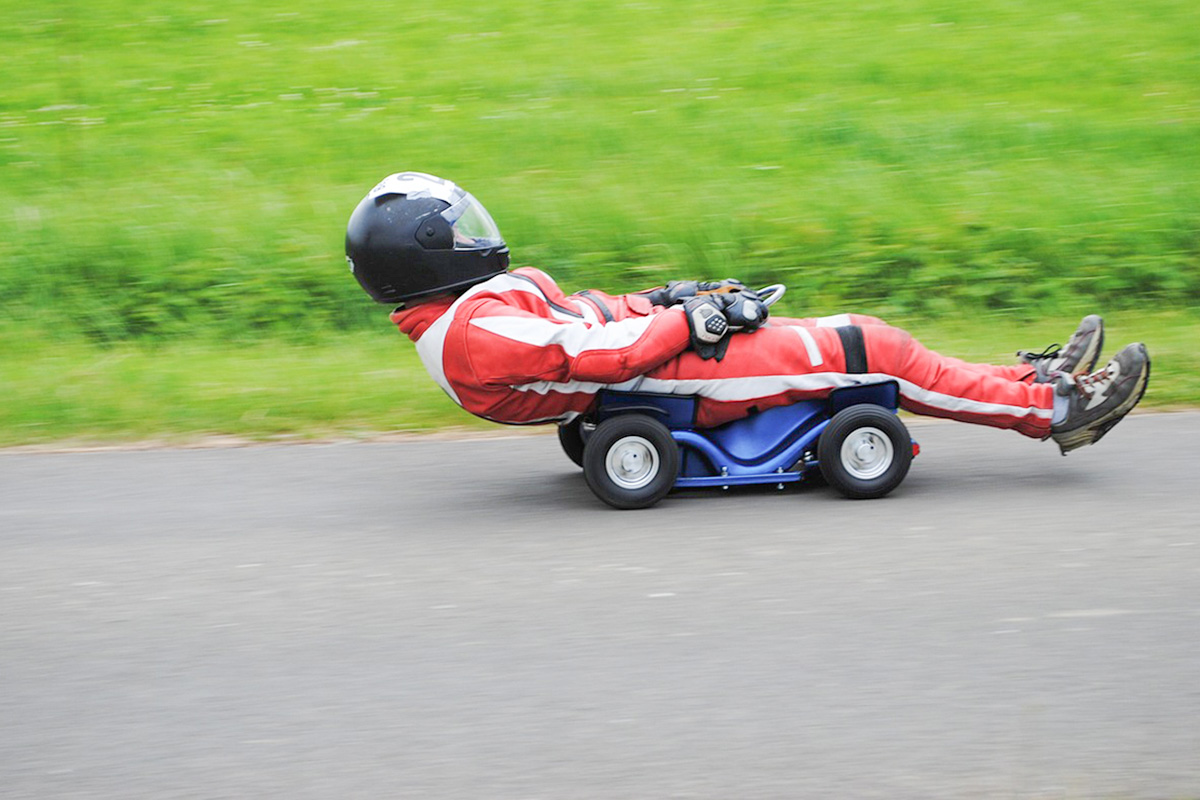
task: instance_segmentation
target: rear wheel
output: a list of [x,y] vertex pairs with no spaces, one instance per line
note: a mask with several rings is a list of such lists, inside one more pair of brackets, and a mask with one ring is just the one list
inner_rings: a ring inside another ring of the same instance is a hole
[[577,416],[573,421],[558,424],[558,438],[563,451],[572,462],[578,466],[583,467],[583,456],[585,444],[582,434],[582,426],[583,420],[582,416]]
[[597,426],[588,438],[583,456],[584,475],[589,487],[604,502],[616,508],[628,509],[649,507],[661,500],[674,485],[679,469],[679,450],[668,429],[658,421],[640,414],[623,414],[609,419]]
[[896,488],[906,476],[912,460],[912,441],[906,428],[896,415],[878,405],[862,404],[844,409],[835,415],[821,435],[818,444],[818,456],[821,472],[828,483],[847,497],[861,499],[882,497]]

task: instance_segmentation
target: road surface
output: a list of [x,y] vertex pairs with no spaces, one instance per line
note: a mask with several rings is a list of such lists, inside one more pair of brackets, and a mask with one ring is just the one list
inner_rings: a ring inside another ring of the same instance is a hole
[[911,425],[924,450],[897,493],[877,501],[847,501],[821,487],[682,493],[646,511],[617,512],[597,502],[551,436],[211,449],[0,454],[0,795],[6,798],[254,797],[325,798],[1200,798],[1200,413],[1134,415],[1099,445],[1062,458],[1055,447],[1005,432],[935,421]]

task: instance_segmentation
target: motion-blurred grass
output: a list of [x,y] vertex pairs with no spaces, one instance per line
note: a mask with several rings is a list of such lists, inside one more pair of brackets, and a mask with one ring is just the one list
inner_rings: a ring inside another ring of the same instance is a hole
[[[456,407],[427,376],[412,346],[399,334],[385,335],[358,331],[328,335],[315,343],[285,343],[275,340],[238,348],[218,349],[210,344],[125,342],[103,347],[83,342],[27,343],[26,357],[0,359],[0,385],[7,387],[0,408],[0,446],[24,444],[99,445],[140,440],[176,444],[236,437],[245,440],[296,440],[370,438],[384,432],[427,432],[444,428],[501,433],[507,430],[476,418]],[[1145,340],[1153,357],[1153,376],[1142,408],[1172,408],[1194,405],[1200,394],[1200,350],[1195,345],[1200,316],[1178,312],[1124,312],[1108,317],[1109,352],[1130,341]],[[1016,324],[1008,314],[990,314],[978,319],[899,319],[932,348],[980,361],[1013,363],[1013,352],[1064,341],[1075,321],[1041,321],[1033,325]],[[16,343],[0,336],[0,345],[11,348]]]
[[[467,185],[493,211],[519,262],[543,266],[569,288],[638,289],[676,276],[721,277],[790,284],[789,312],[848,307],[912,323],[946,324],[990,314],[958,352],[989,343],[997,330],[1047,318],[1056,332],[1087,310],[1187,309],[1200,303],[1200,11],[1184,0],[1039,2],[1008,0],[884,2],[551,2],[544,0],[417,5],[385,1],[354,9],[308,0],[238,4],[62,0],[51,8],[0,0],[5,33],[0,55],[0,298],[6,416],[66,434],[105,429],[90,393],[71,394],[69,374],[117,381],[168,428],[262,433],[323,427],[436,425],[440,406],[406,406],[428,388],[428,379],[381,383],[380,407],[398,411],[361,420],[353,394],[376,390],[343,378],[404,363],[384,318],[346,273],[340,252],[345,218],[371,184],[391,171],[421,168]],[[289,427],[212,399],[202,386],[231,379],[254,398],[272,373],[310,402]],[[331,382],[350,386],[340,407],[329,398]],[[329,361],[321,371],[303,366],[305,353]],[[1198,339],[1193,315],[1176,318]],[[91,362],[110,347],[120,360]]]

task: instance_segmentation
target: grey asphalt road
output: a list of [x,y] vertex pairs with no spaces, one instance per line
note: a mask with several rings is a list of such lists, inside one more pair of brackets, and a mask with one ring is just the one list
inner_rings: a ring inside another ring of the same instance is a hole
[[881,501],[847,501],[820,487],[679,494],[646,511],[617,512],[596,502],[551,436],[191,450],[0,454],[0,796],[7,798],[108,797],[695,798],[1200,798],[1200,413],[1134,415],[1099,445],[1062,459],[1055,448],[1000,431],[939,422],[912,425],[924,449],[903,486]]

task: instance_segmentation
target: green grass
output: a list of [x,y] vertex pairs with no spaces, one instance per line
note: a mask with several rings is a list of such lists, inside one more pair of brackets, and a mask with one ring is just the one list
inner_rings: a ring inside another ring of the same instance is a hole
[[414,167],[456,178],[489,205],[520,262],[546,266],[566,280],[608,286],[644,285],[678,274],[782,279],[820,302],[866,302],[943,313],[962,305],[1024,309],[1082,293],[1108,305],[1200,303],[1200,15],[1190,0],[1014,2],[1010,0],[890,2],[611,3],[520,0],[459,6],[380,3],[367,15],[311,0],[266,4],[68,2],[52,15],[35,5],[0,0],[10,34],[0,57],[0,303],[7,314],[107,341],[145,336],[186,338],[195,324],[237,333],[343,330],[366,325],[363,297],[340,265],[344,220],[366,189],[387,172]]
[[[94,344],[36,345],[31,358],[0,360],[0,384],[6,387],[5,403],[0,403],[0,446],[24,444],[117,444],[148,440],[179,444],[229,437],[265,441],[371,437],[384,433],[433,431],[450,427],[473,432],[502,432],[506,428],[474,418],[451,403],[427,376],[410,343],[383,322],[380,331],[339,334],[311,344],[285,344],[275,341],[237,348],[179,342],[153,346],[133,342],[105,348]],[[1200,354],[1194,344],[1199,318],[1178,312],[1126,313],[1108,318],[1108,352],[1134,339],[1146,341],[1154,359],[1153,379],[1141,408],[1170,408],[1193,405],[1200,394]],[[942,322],[900,319],[926,344],[944,353],[981,361],[1012,363],[1014,350],[1065,341],[1076,318],[1025,323],[1004,314],[993,314],[983,319]],[[12,346],[12,339],[0,337],[0,344]]]
[[[52,7],[0,0],[5,26],[0,56],[0,315],[5,325],[0,370],[21,379],[2,388],[3,417],[25,432],[120,435],[121,398],[106,398],[108,413],[66,387],[31,413],[25,377],[56,372],[92,382],[93,347],[113,347],[115,374],[164,397],[196,398],[178,360],[186,352],[210,370],[244,364],[248,399],[259,375],[285,386],[303,352],[331,359],[353,332],[376,332],[380,314],[346,272],[341,250],[345,219],[366,190],[387,172],[416,168],[456,179],[488,205],[513,249],[515,263],[543,266],[567,286],[627,290],[678,277],[725,277],[789,284],[793,311],[837,307],[948,325],[993,313],[1014,320],[1060,319],[1081,310],[1184,310],[1200,306],[1200,17],[1191,0],[1048,0],[896,0],[870,3],[672,0],[629,2],[514,0],[470,5],[379,2],[364,10],[306,0],[249,4],[61,0]],[[146,408],[155,430],[212,428],[264,434],[291,429],[282,399],[260,420],[223,395],[188,420]],[[338,418],[327,410],[297,417],[313,424],[403,426],[398,416]]]
[[36,349],[35,358],[0,362],[0,380],[6,388],[6,402],[0,405],[0,446],[43,443],[103,444],[155,440],[176,444],[205,439],[235,437],[256,440],[280,440],[370,436],[381,432],[424,431],[447,427],[485,429],[487,424],[456,408],[427,376],[414,351],[398,333],[374,335],[361,332],[331,337],[318,344],[290,345],[272,342],[237,348],[176,342],[160,347],[128,342],[111,348],[82,343]]

